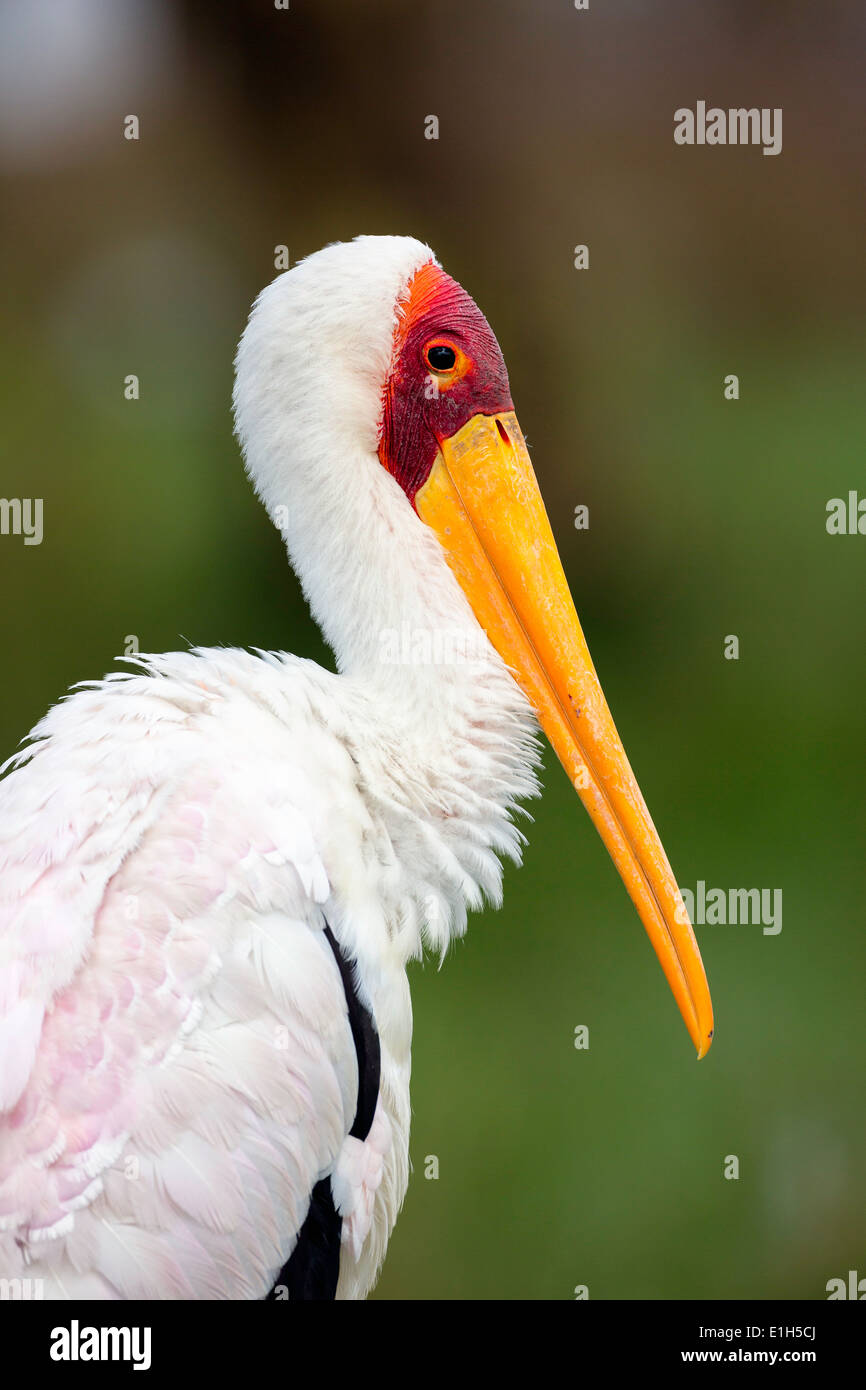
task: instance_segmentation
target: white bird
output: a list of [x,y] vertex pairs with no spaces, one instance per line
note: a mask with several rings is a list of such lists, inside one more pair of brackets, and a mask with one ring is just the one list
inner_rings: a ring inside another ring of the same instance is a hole
[[249,475],[284,540],[312,610],[335,654],[338,675],[286,654],[220,649],[141,657],[138,669],[78,688],[41,720],[0,786],[0,1277],[41,1280],[44,1298],[158,1299],[361,1298],[373,1287],[408,1180],[411,1007],[406,965],[427,947],[441,953],[466,927],[467,909],[501,901],[501,858],[520,859],[517,803],[536,794],[536,715],[600,830],[654,944],[700,1056],[708,1049],[713,1019],[703,967],[675,881],[618,739],[580,630],[516,417],[500,349],[483,315],[422,243],[408,237],[366,237],[320,251],[274,281],[258,298],[236,355],[235,420]]

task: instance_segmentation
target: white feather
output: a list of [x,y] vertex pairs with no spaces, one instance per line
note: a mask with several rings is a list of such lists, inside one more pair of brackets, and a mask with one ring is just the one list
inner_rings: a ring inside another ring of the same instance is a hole
[[[437,544],[376,457],[381,398],[401,294],[430,250],[409,238],[367,238],[320,253],[273,283],[258,299],[237,355],[236,421],[251,478],[282,531],[312,607],[335,651],[340,676],[282,654],[207,649],[138,659],[140,669],[80,688],[46,716],[0,786],[0,1275],[43,1277],[46,1296],[100,1298],[262,1298],[292,1250],[315,1182],[329,1174],[345,1226],[339,1296],[363,1297],[373,1284],[407,1183],[411,1009],[405,965],[428,944],[440,952],[465,928],[467,908],[501,898],[500,854],[519,859],[522,838],[512,821],[518,800],[535,794],[533,720],[510,674],[489,646],[474,665],[383,666],[380,635],[389,628],[460,630],[479,648],[478,626]],[[357,1102],[357,1065],[341,979],[323,931],[326,921],[357,966],[358,991],[375,1018],[383,1051],[380,1097],[373,1129],[364,1143],[348,1138]]]

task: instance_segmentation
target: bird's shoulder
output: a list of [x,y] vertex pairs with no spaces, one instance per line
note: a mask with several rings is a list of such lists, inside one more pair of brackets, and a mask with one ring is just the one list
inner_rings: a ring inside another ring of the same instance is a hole
[[[304,1211],[312,1182],[335,1161],[355,1111],[357,1069],[342,982],[322,929],[330,888],[315,830],[322,775],[345,779],[347,759],[320,712],[329,690],[300,663],[294,671],[242,652],[152,659],[140,674],[79,689],[35,728],[33,745],[0,786],[0,1164],[12,1184],[1,1194],[11,1228],[64,1237],[75,1261],[135,1279],[134,1266],[73,1246],[94,1237],[94,1223],[71,1218],[83,1205],[141,1229],[142,1251],[172,1208],[207,1231],[214,1272],[202,1280],[217,1295],[229,1241],[222,1238],[234,1222],[250,1234],[241,1278],[254,1288],[256,1262],[278,1268]],[[134,1157],[151,1181],[130,1183],[118,1164]],[[256,1153],[252,1162],[236,1153],[240,1128]],[[243,1167],[262,1189],[254,1201],[244,1194]],[[178,1266],[172,1276],[179,1297],[189,1276]],[[248,1215],[259,1202],[258,1227]]]
[[75,974],[87,951],[110,884],[116,895],[125,883],[132,915],[135,896],[160,881],[175,913],[193,917],[202,908],[201,884],[190,864],[227,898],[241,890],[261,903],[297,909],[292,890],[301,901],[323,902],[329,889],[317,845],[318,821],[333,783],[351,776],[351,762],[313,705],[326,697],[326,680],[312,693],[311,663],[289,663],[241,651],[213,650],[140,658],[140,672],[117,674],[75,689],[33,729],[28,746],[8,761],[0,788],[0,1055],[12,1054],[0,1072],[0,1110],[15,1096],[31,1063],[45,1008]]

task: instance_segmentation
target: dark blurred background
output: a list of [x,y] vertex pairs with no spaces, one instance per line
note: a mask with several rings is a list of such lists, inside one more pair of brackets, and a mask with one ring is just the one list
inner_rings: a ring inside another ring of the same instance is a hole
[[[699,1066],[633,909],[572,790],[551,758],[523,869],[507,873],[505,910],[476,917],[440,973],[434,960],[411,970],[415,1004],[413,1176],[377,1296],[395,1298],[570,1298],[580,1283],[596,1298],[824,1298],[827,1279],[866,1269],[864,1072],[864,536],[828,536],[826,501],[866,487],[864,460],[864,62],[866,14],[861,3],[592,1],[586,13],[564,0],[409,3],[337,0],[160,3],[150,0],[0,3],[0,250],[7,290],[1,495],[44,498],[43,545],[0,536],[3,755],[72,682],[104,673],[133,634],[144,651],[217,643],[286,648],[329,663],[273,531],[243,476],[229,418],[232,354],[252,298],[274,274],[274,246],[286,243],[292,260],[358,232],[407,232],[428,241],[489,315],[510,367],[513,392],[592,651],[629,754],[682,885],[782,889],[783,931],[771,937],[754,924],[697,928],[718,1015],[715,1046]],[[784,108],[783,149],[676,147],[672,113],[697,104]],[[726,374],[740,376],[740,400],[723,399]],[[123,139],[125,115],[139,115],[140,140]],[[127,374],[140,377],[140,401],[123,399]],[[577,243],[589,245],[590,269],[572,268]],[[590,1050],[574,1050],[576,1025],[590,1026]],[[740,660],[723,659],[726,635],[739,636]],[[739,1156],[739,1180],[722,1176],[726,1155]],[[590,506],[589,531],[572,524],[579,503]],[[439,141],[423,138],[428,114],[440,118]],[[425,1179],[426,1156],[439,1157],[439,1180]]]

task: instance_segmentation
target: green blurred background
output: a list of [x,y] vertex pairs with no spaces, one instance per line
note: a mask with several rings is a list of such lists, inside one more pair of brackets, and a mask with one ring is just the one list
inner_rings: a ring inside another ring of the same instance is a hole
[[[682,885],[783,889],[783,931],[774,937],[746,925],[697,929],[717,1008],[716,1044],[699,1066],[631,904],[573,792],[552,759],[522,870],[507,872],[504,911],[477,916],[444,965],[414,966],[413,1177],[377,1294],[381,1298],[569,1298],[584,1283],[593,1298],[824,1298],[827,1279],[866,1269],[864,1074],[864,537],[826,534],[826,501],[865,486],[863,76],[866,22],[860,3],[595,3],[581,13],[567,0],[408,3],[336,0],[230,3],[74,0],[47,7],[12,0],[0,5],[0,241],[7,292],[1,494],[45,498],[44,544],[0,537],[3,679],[0,748],[5,755],[71,682],[107,671],[133,633],[144,651],[217,643],[286,648],[330,664],[271,527],[243,477],[229,419],[232,354],[252,298],[274,274],[274,245],[287,244],[292,259],[363,231],[419,235],[475,296],[496,329],[578,608],[622,736]],[[707,104],[784,108],[784,152],[674,146],[673,111]],[[725,374],[740,375],[740,401],[723,400]],[[141,140],[123,140],[126,114],[140,116]],[[126,374],[140,376],[141,400],[123,400]],[[590,246],[590,270],[573,269],[575,244]],[[725,635],[739,635],[740,660],[723,659]],[[576,1025],[589,1025],[590,1050],[574,1050]],[[424,139],[426,115],[440,117],[440,140]],[[579,503],[590,506],[589,531],[572,526]],[[740,1159],[739,1180],[722,1176],[728,1154]],[[439,1180],[425,1180],[425,1156],[439,1158]]]

